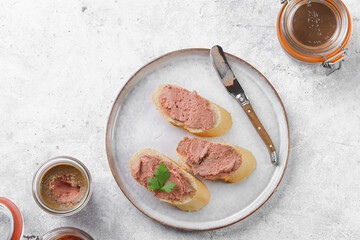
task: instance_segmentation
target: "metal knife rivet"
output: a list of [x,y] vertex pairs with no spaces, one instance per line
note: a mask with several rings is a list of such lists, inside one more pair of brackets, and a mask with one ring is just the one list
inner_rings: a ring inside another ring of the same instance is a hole
[[272,145],[269,145],[270,148],[272,148]]
[[249,114],[251,111],[252,110],[248,110]]
[[258,130],[261,130],[261,127],[258,127]]

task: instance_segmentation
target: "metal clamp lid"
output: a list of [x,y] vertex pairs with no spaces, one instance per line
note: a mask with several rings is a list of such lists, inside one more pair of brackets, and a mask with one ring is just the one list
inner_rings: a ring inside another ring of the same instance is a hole
[[[347,55],[347,48],[344,49],[342,45],[340,45],[341,51],[330,58],[328,59],[325,55],[321,55],[323,56],[325,60],[321,65],[325,68],[326,68],[326,74],[327,76],[336,71],[340,69],[341,69],[341,65]],[[343,56],[334,62],[331,62],[331,61],[339,56],[341,55]]]
[[23,238],[25,238],[29,240],[33,239],[37,240],[41,240],[40,239],[38,236],[32,235],[24,235]]

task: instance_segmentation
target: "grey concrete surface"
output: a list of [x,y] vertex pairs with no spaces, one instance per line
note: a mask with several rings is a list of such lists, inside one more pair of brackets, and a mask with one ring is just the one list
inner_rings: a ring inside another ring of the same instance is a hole
[[[295,62],[285,55],[278,42],[275,27],[275,20],[280,7],[279,1],[259,0],[244,0],[228,1],[224,0],[174,1],[119,0],[99,1],[58,0],[50,1],[1,0],[0,5],[0,195],[12,199],[19,207],[25,219],[25,233],[41,234],[60,226],[74,226],[87,231],[96,239],[332,239],[360,239],[360,67],[360,8],[357,0],[345,0],[353,19],[353,30],[349,45],[349,56],[341,70],[328,77],[319,65],[306,65]],[[248,218],[227,228],[204,232],[191,232],[173,229],[162,225],[146,217],[134,207],[121,192],[111,174],[105,151],[105,134],[107,118],[116,95],[129,77],[145,63],[167,52],[184,48],[197,47],[208,48],[219,43],[227,52],[237,55],[252,64],[267,77],[277,90],[286,108],[290,125],[291,147],[288,167],[283,180],[278,189],[266,204]],[[88,206],[80,213],[70,217],[54,217],[42,211],[33,200],[31,192],[32,178],[39,165],[49,158],[58,155],[69,155],[78,158],[88,166],[93,176],[94,184],[94,194]]]

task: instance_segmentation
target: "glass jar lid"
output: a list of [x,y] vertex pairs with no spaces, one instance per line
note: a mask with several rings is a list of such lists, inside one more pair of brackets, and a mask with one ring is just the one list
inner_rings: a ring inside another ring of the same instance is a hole
[[33,235],[23,235],[23,231],[24,227],[23,220],[20,210],[18,208],[13,202],[6,198],[0,196],[0,240],[19,240],[23,238],[30,240],[90,240],[94,240],[89,234],[79,229],[71,227],[63,227],[54,229],[48,232],[41,237]]
[[276,25],[278,38],[282,47],[288,54],[298,60],[311,63],[322,62],[324,67],[331,68],[337,63],[340,65],[346,53],[346,46],[349,40],[351,32],[351,19],[348,11],[345,5],[339,0],[289,0],[287,1],[281,1],[284,3],[278,15]]
[[23,219],[21,213],[15,204],[11,201],[10,200],[3,197],[0,197],[0,234],[1,232],[0,240],[17,240],[21,239],[22,234],[23,230]]
[[10,240],[13,234],[14,228],[14,223],[11,211],[3,204],[0,203],[0,240]]

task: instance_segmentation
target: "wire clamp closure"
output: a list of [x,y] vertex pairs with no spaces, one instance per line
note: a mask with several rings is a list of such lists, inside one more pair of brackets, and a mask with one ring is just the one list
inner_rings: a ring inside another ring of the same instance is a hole
[[25,238],[29,240],[33,240],[32,239],[36,240],[40,240],[41,239],[37,236],[31,235],[24,235],[23,238]]
[[[325,55],[321,55],[323,56],[325,60],[321,65],[325,68],[326,68],[326,75],[328,76],[332,73],[340,69],[341,69],[342,61],[344,61],[344,60],[347,55],[347,48],[343,49],[342,45],[340,45],[341,51],[335,55],[328,59]],[[334,62],[330,62],[334,59],[340,55],[342,55],[343,56],[336,61]]]

